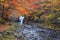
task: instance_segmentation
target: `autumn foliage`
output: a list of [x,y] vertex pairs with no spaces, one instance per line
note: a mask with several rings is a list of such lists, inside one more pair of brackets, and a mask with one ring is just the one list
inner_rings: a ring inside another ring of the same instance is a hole
[[[53,26],[58,26],[59,27],[60,25],[59,24],[60,24],[60,6],[59,6],[60,5],[60,0],[3,0],[3,1],[0,1],[0,6],[1,6],[1,8],[4,6],[3,10],[4,10],[3,13],[6,16],[5,14],[7,14],[8,15],[8,17],[12,17],[10,15],[12,15],[14,12],[17,16],[20,16],[20,14],[28,16],[27,18],[29,18],[27,19],[28,20],[30,21],[30,20],[33,20],[35,23],[37,20],[39,23],[42,23],[46,25],[50,25],[50,26],[53,25]],[[1,14],[2,10],[0,11]],[[29,19],[31,19],[29,20]],[[18,14],[18,15],[17,14]]]

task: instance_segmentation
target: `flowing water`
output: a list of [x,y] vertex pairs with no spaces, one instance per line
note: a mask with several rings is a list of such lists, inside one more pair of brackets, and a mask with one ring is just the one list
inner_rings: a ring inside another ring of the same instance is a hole
[[[60,34],[59,34],[60,32],[59,30],[57,34],[55,30],[48,30],[48,29],[45,29],[37,26],[24,25],[24,26],[22,25],[19,28],[15,30],[18,33],[18,36],[20,39],[22,38],[23,40],[60,40]],[[58,34],[59,34],[59,35]],[[20,37],[21,37],[21,38]]]

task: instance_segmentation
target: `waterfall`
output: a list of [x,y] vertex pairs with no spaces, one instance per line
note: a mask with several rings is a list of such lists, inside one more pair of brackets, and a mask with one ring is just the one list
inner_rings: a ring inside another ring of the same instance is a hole
[[19,24],[22,25],[24,20],[24,16],[20,16],[19,19],[20,23],[19,21]]

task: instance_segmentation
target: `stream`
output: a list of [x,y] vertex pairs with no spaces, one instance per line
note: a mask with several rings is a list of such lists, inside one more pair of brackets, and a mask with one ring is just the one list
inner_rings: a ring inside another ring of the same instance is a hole
[[14,30],[16,32],[14,34],[16,38],[17,35],[17,39],[26,40],[60,40],[60,31],[57,31],[49,29],[45,29],[35,25],[31,25],[23,24],[24,25],[20,25],[20,27]]

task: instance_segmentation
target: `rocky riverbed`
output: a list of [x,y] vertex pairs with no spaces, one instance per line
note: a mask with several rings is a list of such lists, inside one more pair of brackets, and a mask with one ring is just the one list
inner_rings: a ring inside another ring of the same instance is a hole
[[28,25],[30,24],[26,25],[28,24],[22,24],[24,25],[20,25],[16,26],[16,24],[12,31],[5,30],[4,32],[0,32],[0,38],[4,38],[4,34],[6,37],[6,35],[10,35],[13,39],[10,40],[60,40],[60,31],[57,31],[49,29],[45,29],[41,27],[34,24],[35,25]]

